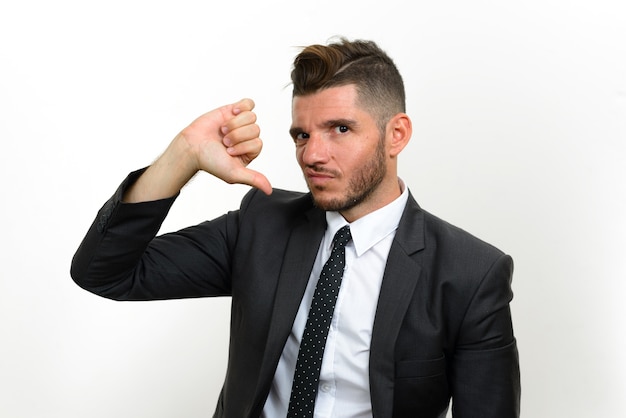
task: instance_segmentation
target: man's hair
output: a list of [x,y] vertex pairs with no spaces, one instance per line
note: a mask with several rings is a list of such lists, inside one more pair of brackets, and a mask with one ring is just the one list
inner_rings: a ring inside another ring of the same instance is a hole
[[376,120],[379,128],[383,134],[387,123],[396,113],[405,112],[405,93],[403,80],[396,66],[390,57],[372,41],[360,40],[350,41],[342,37],[338,42],[322,45],[311,45],[303,49],[295,58],[291,77],[293,84],[293,97],[309,95],[328,88],[353,84],[356,88],[358,95],[357,104],[370,113]]

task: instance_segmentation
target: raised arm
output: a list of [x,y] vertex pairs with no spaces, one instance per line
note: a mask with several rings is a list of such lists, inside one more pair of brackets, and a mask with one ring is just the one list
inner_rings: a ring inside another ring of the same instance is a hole
[[177,135],[162,155],[147,169],[131,173],[114,194],[101,208],[72,260],[71,275],[77,284],[92,292],[109,298],[125,300],[142,300],[229,294],[229,249],[236,238],[237,212],[233,211],[215,220],[174,233],[155,238],[166,215],[180,189],[199,171],[205,171],[229,183],[241,183],[256,187],[268,194],[273,190],[265,176],[248,168],[248,164],[259,155],[262,147],[255,115],[252,111],[254,104],[249,98],[218,108],[199,117]]

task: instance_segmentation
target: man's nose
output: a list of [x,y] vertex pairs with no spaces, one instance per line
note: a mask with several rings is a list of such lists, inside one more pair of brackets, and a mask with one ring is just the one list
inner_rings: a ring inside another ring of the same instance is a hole
[[306,143],[303,150],[302,155],[302,162],[307,165],[313,165],[327,162],[329,157],[328,141],[320,134],[311,134]]

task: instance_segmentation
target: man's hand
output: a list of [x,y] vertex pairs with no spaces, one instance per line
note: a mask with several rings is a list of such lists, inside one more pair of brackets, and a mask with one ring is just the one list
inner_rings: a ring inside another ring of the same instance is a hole
[[248,164],[258,156],[262,148],[262,142],[259,137],[260,129],[256,123],[256,116],[252,111],[255,103],[250,99],[244,99],[236,103],[226,105],[211,111],[199,117],[179,133],[164,152],[127,191],[123,200],[130,203],[155,200],[174,196],[199,171],[205,171],[231,184],[246,184],[258,188],[267,194],[271,194],[272,188],[268,180],[263,174],[247,168]]
[[260,129],[256,122],[256,114],[252,111],[255,103],[250,99],[244,99],[238,102],[218,108],[201,116],[193,122],[180,133],[178,138],[185,141],[196,158],[195,171],[203,170],[231,184],[237,183],[244,184],[259,188],[267,194],[271,194],[272,189],[270,183],[264,175],[248,168],[246,166],[260,154],[263,144],[259,137]]

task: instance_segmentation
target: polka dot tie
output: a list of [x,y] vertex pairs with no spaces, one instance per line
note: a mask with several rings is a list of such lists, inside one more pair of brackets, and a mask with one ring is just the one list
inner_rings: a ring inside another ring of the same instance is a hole
[[341,282],[345,264],[345,246],[351,239],[351,234],[347,224],[334,235],[334,245],[330,257],[323,267],[320,277],[316,286],[308,317],[299,350],[294,377],[287,418],[308,418],[313,417],[314,406],[317,392],[322,360],[328,334]]

